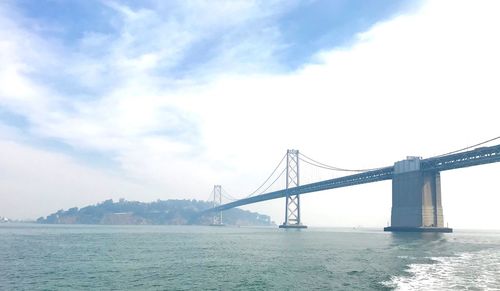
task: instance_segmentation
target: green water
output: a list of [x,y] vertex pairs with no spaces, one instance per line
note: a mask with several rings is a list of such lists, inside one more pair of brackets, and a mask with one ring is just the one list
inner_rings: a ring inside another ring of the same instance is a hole
[[179,226],[91,226],[69,225],[0,224],[0,290],[388,290],[392,289],[413,290],[445,289],[500,290],[500,233],[474,232],[458,232],[451,234],[393,234],[375,230],[343,229],[310,229],[299,231],[270,228],[246,228]]

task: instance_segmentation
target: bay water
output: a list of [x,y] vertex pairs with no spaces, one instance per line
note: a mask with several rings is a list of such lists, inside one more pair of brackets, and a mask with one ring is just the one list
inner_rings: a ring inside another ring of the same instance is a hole
[[500,232],[488,231],[456,231],[450,234],[424,233],[387,233],[379,229],[311,228],[304,230],[286,230],[274,228],[255,228],[188,226],[102,226],[80,225],[49,225],[4,223],[0,225],[0,290],[394,290],[500,290]]

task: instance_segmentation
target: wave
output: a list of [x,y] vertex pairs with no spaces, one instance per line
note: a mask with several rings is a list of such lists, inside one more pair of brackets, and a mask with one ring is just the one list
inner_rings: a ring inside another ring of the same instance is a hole
[[383,285],[400,290],[500,290],[500,249],[488,249],[476,252],[468,252],[449,257],[431,257],[432,263],[422,264],[410,264],[405,275],[392,277],[389,281],[383,283]]

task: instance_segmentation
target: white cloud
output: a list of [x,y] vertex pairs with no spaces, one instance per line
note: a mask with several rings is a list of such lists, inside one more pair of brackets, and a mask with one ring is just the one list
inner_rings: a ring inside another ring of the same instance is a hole
[[[1,105],[31,118],[33,132],[38,136],[54,138],[80,149],[107,153],[119,164],[124,176],[135,179],[165,196],[152,198],[170,198],[176,194],[202,199],[213,184],[221,183],[235,193],[248,193],[268,174],[287,148],[297,148],[322,161],[344,167],[363,168],[389,165],[407,155],[429,156],[474,143],[497,134],[493,125],[497,122],[495,102],[500,90],[497,80],[500,64],[499,3],[492,1],[426,1],[418,11],[379,23],[359,36],[348,46],[318,53],[314,64],[305,64],[300,70],[286,74],[261,71],[266,60],[272,60],[275,49],[280,46],[279,32],[270,24],[270,36],[251,35],[238,46],[229,39],[221,50],[221,56],[208,63],[196,78],[176,80],[155,71],[161,63],[167,70],[180,63],[187,48],[202,40],[204,35],[220,31],[220,25],[249,27],[256,21],[268,17],[246,1],[220,8],[205,7],[189,2],[180,11],[193,11],[193,15],[184,22],[162,18],[153,11],[135,11],[111,3],[115,9],[124,10],[126,15],[118,38],[88,34],[82,41],[82,48],[72,64],[75,69],[70,74],[76,81],[93,86],[97,83],[98,96],[92,100],[76,100],[52,93],[50,86],[36,83],[13,67],[25,50],[5,48],[19,43],[18,39],[5,40],[0,47],[8,56],[1,70],[0,87],[12,93],[0,95]],[[382,226],[390,219],[390,182],[306,195],[303,199],[303,220],[307,225],[357,225]],[[491,216],[486,220],[476,209],[466,218],[458,212],[472,203],[463,189],[475,188],[478,196],[493,205],[499,203],[490,190],[500,188],[494,177],[498,164],[443,174],[443,195],[446,219],[455,226],[474,227],[496,227]],[[273,201],[247,207],[269,212],[278,223],[282,221],[283,201]],[[94,60],[85,54],[85,48],[101,43],[109,43],[110,51]],[[156,46],[146,47],[139,44],[153,40],[154,35],[163,35]],[[249,71],[229,68],[250,65],[254,59],[257,65]],[[44,48],[47,44],[38,40],[33,46]],[[114,87],[105,89],[100,88],[108,80]],[[468,182],[460,173],[470,173],[471,178]],[[22,100],[22,95],[43,101]],[[277,8],[269,13],[280,13]],[[213,8],[212,13],[201,13]],[[248,58],[241,57],[248,51]]]
[[[242,153],[253,153],[270,162],[285,148],[296,147],[325,161],[345,167],[362,168],[387,165],[408,155],[430,156],[477,142],[498,134],[493,125],[497,119],[495,103],[500,90],[496,77],[500,63],[500,39],[498,32],[500,24],[492,11],[499,12],[497,2],[486,2],[470,8],[471,2],[452,2],[427,3],[415,14],[400,16],[376,26],[361,35],[352,46],[324,52],[318,56],[318,62],[290,75],[227,78],[216,83],[207,91],[198,109],[205,122],[203,131],[209,144],[221,155],[239,157],[237,165],[240,176],[229,182],[229,187],[243,189],[248,172],[256,173],[259,169],[272,169],[272,164],[265,165],[252,154],[247,158]],[[305,198],[304,220],[314,224],[358,225],[384,225],[390,216],[390,183],[389,186],[358,187],[314,195],[315,199]],[[456,209],[464,209],[471,202],[466,193],[457,190],[461,187],[451,185],[473,185],[483,201],[498,202],[490,189],[500,186],[485,166],[473,169],[481,179],[457,179],[453,172],[443,174],[445,213],[447,220],[456,226],[495,227],[494,219],[484,220],[484,215],[462,217]],[[273,208],[273,217],[281,218],[282,208]],[[342,213],[343,221],[338,222],[333,213]],[[308,207],[314,209],[314,216],[307,218]],[[248,207],[252,209],[262,209],[266,206]],[[208,113],[204,108],[217,108]],[[351,211],[359,214],[349,218]],[[470,21],[463,21],[466,14]]]
[[3,169],[0,178],[0,187],[1,211],[3,216],[18,218],[32,218],[46,215],[62,208],[67,209],[74,206],[84,206],[97,203],[104,199],[125,197],[138,200],[153,200],[158,198],[159,194],[143,183],[139,184],[110,171],[101,169],[94,169],[88,166],[80,164],[65,155],[37,149],[12,141],[0,140],[0,168]]

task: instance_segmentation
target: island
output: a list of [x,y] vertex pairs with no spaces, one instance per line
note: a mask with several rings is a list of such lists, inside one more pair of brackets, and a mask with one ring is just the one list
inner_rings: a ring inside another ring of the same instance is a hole
[[[210,225],[213,221],[212,213],[203,213],[203,211],[208,209],[213,206],[211,202],[196,200],[159,200],[148,203],[121,199],[115,203],[111,198],[95,205],[92,205],[81,208],[74,207],[67,210],[60,210],[45,217],[41,217],[37,219],[36,223],[53,224],[93,224],[116,225]],[[246,226],[271,226],[276,224],[270,220],[270,216],[234,208],[223,212],[223,222],[225,225]]]

